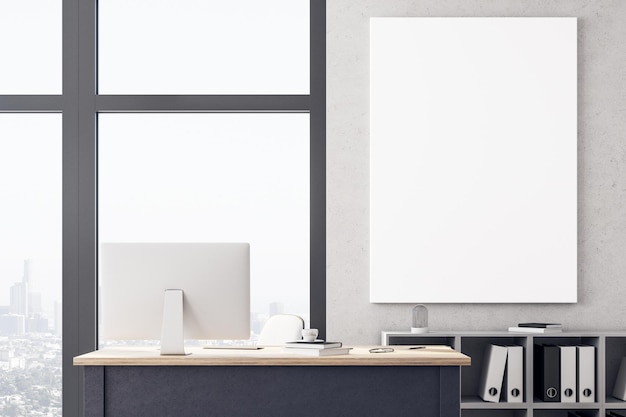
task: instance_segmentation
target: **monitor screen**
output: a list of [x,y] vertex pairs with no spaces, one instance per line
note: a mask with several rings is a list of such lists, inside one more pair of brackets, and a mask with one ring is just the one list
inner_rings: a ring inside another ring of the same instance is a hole
[[99,277],[101,296],[101,338],[106,339],[161,339],[162,332],[165,291],[175,289],[183,291],[183,326],[185,339],[248,339],[250,335],[250,247],[248,243],[101,243],[99,257]]

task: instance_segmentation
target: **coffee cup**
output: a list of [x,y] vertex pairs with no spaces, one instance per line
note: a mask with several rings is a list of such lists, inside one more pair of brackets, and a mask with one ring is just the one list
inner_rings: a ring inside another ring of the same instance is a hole
[[303,329],[302,332],[302,337],[304,341],[310,342],[315,341],[319,333],[318,329]]

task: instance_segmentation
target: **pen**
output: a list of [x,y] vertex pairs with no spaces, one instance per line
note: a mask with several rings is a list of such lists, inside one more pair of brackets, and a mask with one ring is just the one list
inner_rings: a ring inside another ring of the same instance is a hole
[[415,346],[407,348],[410,350],[417,349],[424,349],[427,347],[425,346]]

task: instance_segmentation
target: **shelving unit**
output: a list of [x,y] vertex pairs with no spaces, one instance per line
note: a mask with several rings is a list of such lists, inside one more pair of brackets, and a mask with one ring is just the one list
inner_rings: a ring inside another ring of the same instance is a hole
[[[605,417],[608,410],[621,410],[626,412],[626,402],[611,396],[622,357],[626,356],[626,332],[567,332],[546,334],[502,332],[432,332],[421,334],[397,331],[382,331],[382,345],[447,345],[471,357],[472,365],[461,369],[461,417],[568,417],[568,411],[574,411],[585,417]],[[595,402],[591,403],[582,403],[544,402],[533,395],[533,374],[534,344],[591,345],[596,347],[595,369],[596,373]],[[492,343],[502,345],[518,345],[524,347],[524,397],[522,403],[509,403],[505,402],[493,403],[483,401],[477,393],[484,360],[484,353],[487,345]]]

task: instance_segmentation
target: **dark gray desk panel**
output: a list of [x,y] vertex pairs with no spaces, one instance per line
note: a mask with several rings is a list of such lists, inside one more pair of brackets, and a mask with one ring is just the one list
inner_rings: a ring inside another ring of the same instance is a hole
[[85,416],[94,417],[104,417],[104,400],[105,396],[104,391],[104,367],[84,367],[84,404]]
[[97,367],[87,366],[85,370],[86,391],[85,408],[87,417],[135,417],[139,416],[206,417],[342,417],[346,416],[371,417],[391,416],[398,417],[460,417],[459,367],[332,367],[200,366],[157,367],[145,366],[125,366]]

